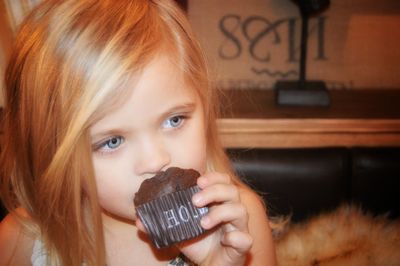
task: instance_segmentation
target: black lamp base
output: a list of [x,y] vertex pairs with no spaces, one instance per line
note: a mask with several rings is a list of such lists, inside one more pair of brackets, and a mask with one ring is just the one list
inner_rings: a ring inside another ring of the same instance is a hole
[[324,82],[322,81],[306,81],[302,84],[298,81],[277,81],[274,88],[275,90],[276,102],[278,105],[291,106],[330,106],[330,99],[328,91]]

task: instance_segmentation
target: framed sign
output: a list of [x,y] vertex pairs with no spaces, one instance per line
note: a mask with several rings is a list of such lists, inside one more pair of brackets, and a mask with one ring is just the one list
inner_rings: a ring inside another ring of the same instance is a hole
[[[218,84],[221,88],[260,89],[272,89],[276,80],[297,79],[299,74],[300,42],[300,33],[301,23],[299,9],[292,0],[189,0],[188,9],[189,18],[214,70]],[[400,39],[400,2],[396,0],[377,1],[373,0],[355,0],[351,1],[332,1],[327,11],[311,17],[309,24],[307,79],[324,80],[330,89],[386,88],[400,88],[400,50],[398,46]]]

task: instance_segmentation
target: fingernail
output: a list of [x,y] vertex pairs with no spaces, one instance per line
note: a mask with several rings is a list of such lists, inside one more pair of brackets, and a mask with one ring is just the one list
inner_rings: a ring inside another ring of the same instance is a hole
[[202,218],[201,221],[200,221],[203,228],[207,228],[210,223],[210,219],[206,216]]
[[192,198],[192,201],[194,205],[199,206],[201,204],[202,198],[199,194],[195,194]]

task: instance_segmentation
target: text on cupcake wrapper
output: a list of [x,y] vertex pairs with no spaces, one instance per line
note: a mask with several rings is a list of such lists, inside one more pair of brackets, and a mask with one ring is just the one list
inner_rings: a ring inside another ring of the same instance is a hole
[[169,229],[179,225],[182,223],[186,223],[194,219],[198,219],[198,218],[203,216],[208,212],[208,208],[207,207],[199,208],[189,208],[184,205],[180,205],[178,209],[170,209],[166,211],[164,211],[164,216],[167,222],[167,228]]

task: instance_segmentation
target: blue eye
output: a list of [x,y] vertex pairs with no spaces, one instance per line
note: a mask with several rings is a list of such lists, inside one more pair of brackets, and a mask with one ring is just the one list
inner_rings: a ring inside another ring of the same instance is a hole
[[107,150],[114,150],[116,149],[124,142],[124,138],[120,136],[115,136],[113,137],[112,137],[100,144],[98,148],[100,149]]
[[183,122],[185,118],[184,116],[174,116],[167,119],[163,122],[163,127],[166,128],[176,128],[180,126]]

